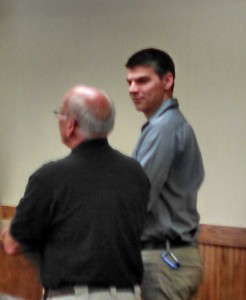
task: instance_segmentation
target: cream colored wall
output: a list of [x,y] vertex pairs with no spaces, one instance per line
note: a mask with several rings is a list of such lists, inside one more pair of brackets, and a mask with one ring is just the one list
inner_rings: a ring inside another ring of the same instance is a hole
[[0,135],[1,139],[0,156],[0,201],[6,205],[16,205],[23,193],[29,175],[44,162],[61,157],[69,152],[60,142],[56,121],[51,112],[59,103],[67,89],[80,82],[99,87],[107,91],[115,102],[117,111],[117,120],[115,129],[110,139],[112,146],[130,155],[138,137],[140,127],[144,120],[143,116],[135,111],[127,92],[124,64],[129,55],[142,48],[151,46],[162,48],[172,55],[176,63],[177,74],[175,96],[179,99],[181,108],[195,129],[202,150],[206,172],[206,179],[200,191],[198,205],[201,215],[201,222],[211,224],[246,227],[246,137],[245,133],[246,117],[245,85],[246,71],[246,55],[245,22],[246,4],[245,0],[230,1],[164,0],[51,0],[40,1],[32,0],[0,0],[0,76],[1,88]]

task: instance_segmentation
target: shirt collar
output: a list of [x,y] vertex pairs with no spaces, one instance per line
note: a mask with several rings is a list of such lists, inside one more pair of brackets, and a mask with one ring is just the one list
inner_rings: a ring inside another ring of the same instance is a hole
[[165,112],[170,109],[179,107],[178,100],[173,98],[169,98],[169,99],[163,102],[157,110],[150,118],[148,121],[148,123],[150,123],[157,119],[160,116]]
[[155,120],[165,112],[170,109],[179,107],[178,100],[173,98],[169,98],[169,99],[163,102],[157,110],[143,126],[142,125],[141,131],[142,131],[151,123]]

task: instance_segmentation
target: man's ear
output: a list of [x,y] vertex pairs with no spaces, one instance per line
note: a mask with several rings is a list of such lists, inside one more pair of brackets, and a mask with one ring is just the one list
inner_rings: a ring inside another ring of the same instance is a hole
[[166,91],[167,90],[172,90],[174,83],[174,78],[172,73],[171,72],[167,72],[163,77],[162,80]]
[[68,138],[72,136],[74,133],[76,128],[76,124],[77,124],[76,120],[72,118],[69,118],[67,123],[66,134]]

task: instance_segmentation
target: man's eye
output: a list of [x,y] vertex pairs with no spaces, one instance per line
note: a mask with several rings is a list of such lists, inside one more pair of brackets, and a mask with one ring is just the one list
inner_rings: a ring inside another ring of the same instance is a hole
[[141,77],[143,78],[140,78],[136,81],[139,83],[145,83],[149,81],[149,78],[145,77]]

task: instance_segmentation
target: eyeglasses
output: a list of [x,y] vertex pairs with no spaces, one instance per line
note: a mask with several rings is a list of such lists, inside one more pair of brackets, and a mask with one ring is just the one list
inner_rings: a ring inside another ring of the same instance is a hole
[[61,113],[61,112],[57,110],[53,110],[54,115],[57,117],[60,115],[63,116],[69,116],[67,114]]

